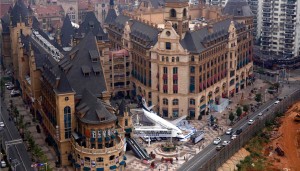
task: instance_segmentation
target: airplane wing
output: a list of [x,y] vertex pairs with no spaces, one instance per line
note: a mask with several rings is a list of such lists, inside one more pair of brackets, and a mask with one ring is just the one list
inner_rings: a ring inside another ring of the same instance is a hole
[[149,111],[150,110],[156,105],[151,105],[153,106],[148,107]]
[[172,124],[177,126],[178,123],[187,117],[187,115],[183,115],[185,116],[182,116],[172,121],[168,121],[171,123],[172,123]]

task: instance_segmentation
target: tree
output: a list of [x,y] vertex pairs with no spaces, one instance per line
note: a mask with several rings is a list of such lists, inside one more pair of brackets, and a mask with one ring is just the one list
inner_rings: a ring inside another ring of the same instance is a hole
[[229,119],[232,123],[235,117],[233,113],[231,112],[229,115]]
[[238,107],[236,111],[237,116],[240,117],[242,113],[242,111],[241,107]]
[[262,96],[259,92],[259,94],[256,94],[255,101],[260,102],[262,101]]
[[243,111],[246,112],[250,111],[249,110],[249,106],[248,105],[244,105],[243,107]]

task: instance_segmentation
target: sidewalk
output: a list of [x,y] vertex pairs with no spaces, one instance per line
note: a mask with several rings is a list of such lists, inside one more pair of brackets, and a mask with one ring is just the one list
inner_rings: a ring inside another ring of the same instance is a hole
[[[32,122],[33,117],[30,113],[29,109],[26,109],[26,108],[21,97],[10,97],[10,91],[8,90],[6,90],[4,96],[5,97],[4,102],[8,105],[11,99],[13,103],[17,108],[20,116],[24,116],[24,123],[28,122],[32,123],[27,127],[27,129],[33,137],[37,145],[41,147],[42,151],[46,154],[48,161],[48,166],[51,168],[55,168],[55,164],[56,156],[54,151],[53,148],[48,146],[45,141],[45,135],[43,132],[43,130],[41,130],[42,132],[41,133],[37,133],[36,126],[39,125],[41,129],[42,127],[38,123],[34,122]],[[29,151],[30,157],[31,155]]]

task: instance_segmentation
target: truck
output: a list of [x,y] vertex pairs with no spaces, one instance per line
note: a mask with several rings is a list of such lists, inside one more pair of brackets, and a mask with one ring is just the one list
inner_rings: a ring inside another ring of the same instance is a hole
[[193,134],[191,138],[193,143],[195,144],[204,139],[204,131],[198,131],[196,132],[195,132],[194,136]]

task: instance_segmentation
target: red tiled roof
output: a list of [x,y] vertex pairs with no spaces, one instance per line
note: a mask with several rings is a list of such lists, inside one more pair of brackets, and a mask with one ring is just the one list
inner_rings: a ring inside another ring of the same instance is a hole
[[8,11],[11,6],[12,8],[12,4],[10,3],[0,3],[0,18],[2,18]]
[[40,5],[36,6],[33,7],[35,13],[37,13],[38,17],[38,18],[43,17],[57,17],[62,16],[61,12],[64,12],[63,8],[61,7],[63,6],[57,5],[48,5],[46,6]]

